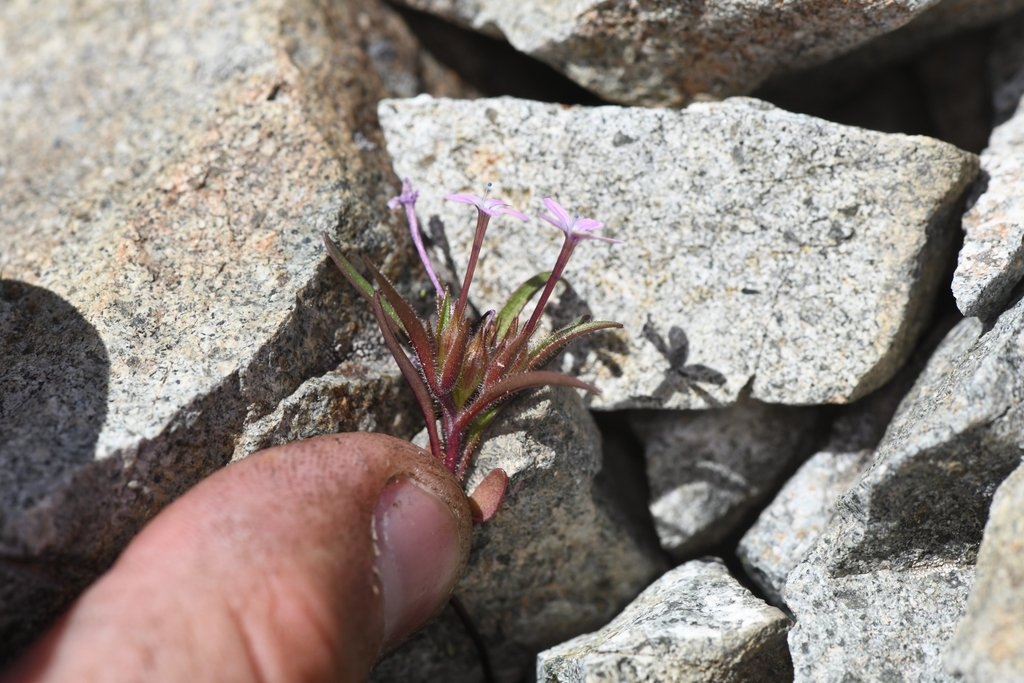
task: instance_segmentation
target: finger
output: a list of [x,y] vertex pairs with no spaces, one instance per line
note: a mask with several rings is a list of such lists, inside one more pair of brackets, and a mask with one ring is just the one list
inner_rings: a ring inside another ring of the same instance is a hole
[[133,541],[111,569],[78,600],[60,622],[3,679],[29,681],[356,681],[364,678],[384,645],[404,637],[443,607],[466,560],[471,522],[467,500],[453,478],[423,451],[397,439],[371,434],[347,434],[322,437],[265,451],[215,473],[162,512]]

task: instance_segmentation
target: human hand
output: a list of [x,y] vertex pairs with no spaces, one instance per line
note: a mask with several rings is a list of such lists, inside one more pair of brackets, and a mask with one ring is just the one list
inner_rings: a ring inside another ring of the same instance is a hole
[[364,679],[380,653],[400,641],[443,607],[468,556],[471,518],[467,500],[451,476],[418,448],[389,437],[362,433],[325,436],[263,451],[213,474],[165,509],[144,528],[115,563],[3,677],[0,681],[156,682],[187,681],[356,681]]

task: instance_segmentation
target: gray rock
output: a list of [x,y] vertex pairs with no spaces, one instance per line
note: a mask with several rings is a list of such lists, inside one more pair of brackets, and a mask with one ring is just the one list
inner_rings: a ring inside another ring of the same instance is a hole
[[1024,102],[1024,46],[1020,39],[1024,26],[1024,17],[1019,17],[1001,32],[991,57],[998,82],[995,87],[996,113],[1008,118],[992,130],[987,147],[981,154],[983,175],[982,192],[963,219],[965,238],[952,284],[958,307],[965,315],[991,319],[1002,311],[1014,288],[1024,275],[1024,107],[1018,105]]
[[871,463],[874,453],[901,400],[906,394],[952,323],[945,319],[934,326],[906,366],[886,386],[852,405],[844,407],[831,425],[828,440],[823,449],[812,456],[786,482],[738,544],[736,552],[748,574],[768,597],[778,605],[784,602],[782,595],[787,576],[808,554],[833,518],[840,497],[853,486]]
[[726,409],[681,412],[665,411],[637,414],[633,420],[634,428],[644,445],[651,499],[650,509],[662,547],[677,559],[692,557],[708,551],[717,543],[736,531],[739,523],[769,496],[781,478],[815,448],[815,426],[820,417],[818,411],[806,408],[789,408],[746,401]]
[[[546,105],[507,98],[457,101],[423,98],[382,102],[379,112],[397,172],[419,185],[422,221],[443,225],[456,263],[464,263],[471,242],[472,208],[441,200],[448,191],[480,191],[487,180],[498,181],[497,195],[532,213],[550,195],[572,210],[606,221],[608,235],[628,240],[619,246],[588,242],[577,249],[566,273],[570,286],[552,316],[557,322],[585,312],[624,323],[624,333],[607,333],[573,349],[563,362],[602,387],[604,394],[591,400],[594,407],[706,407],[731,403],[749,383],[752,397],[766,402],[802,404],[846,402],[866,394],[888,380],[905,359],[927,315],[955,231],[948,216],[976,171],[976,157],[931,139],[876,133],[832,124],[745,99],[693,105],[682,111]],[[483,307],[498,306],[527,275],[551,268],[559,240],[547,222],[523,225],[506,218],[489,234],[474,291]]]
[[942,4],[929,0],[903,0],[897,2],[810,0],[780,4],[763,0],[715,0],[685,4],[663,0],[637,5],[627,3],[552,1],[509,3],[498,0],[401,0],[404,4],[434,13],[493,36],[505,37],[515,48],[545,62],[610,101],[631,104],[677,106],[702,95],[717,97],[749,93],[770,77],[821,63],[933,12],[939,15],[929,21],[930,33],[1003,16],[1022,4],[1017,0],[947,0]]
[[422,416],[414,397],[390,356],[386,358],[349,358],[337,368],[323,375],[311,378],[298,387],[294,393],[281,401],[274,411],[246,425],[236,443],[232,460],[241,459],[258,450],[323,434],[350,432],[381,432],[408,439],[422,429]]
[[873,451],[869,449],[846,451],[826,448],[812,457],[789,479],[757,521],[745,534],[737,548],[737,554],[748,574],[774,603],[784,603],[783,592],[789,574],[809,553],[831,521],[838,498],[849,489],[870,462]]
[[1024,443],[1024,376],[1019,370],[1024,361],[1024,302],[1019,302],[987,329],[975,318],[965,319],[950,332],[902,403],[867,472],[839,502],[837,513],[809,557],[788,576],[784,596],[798,623],[789,637],[798,681],[841,680],[840,671],[863,671],[866,680],[879,680],[898,671],[902,680],[950,680],[943,670],[941,654],[964,608],[988,508],[997,485],[1019,464]]
[[840,513],[826,535],[830,572],[840,575],[883,568],[902,569],[937,563],[973,564],[993,493],[1000,482],[1013,470],[1022,455],[1020,434],[1024,428],[1024,377],[1018,369],[1024,361],[1024,302],[1020,302],[987,330],[975,318],[965,319],[952,330],[900,407],[874,457],[873,464],[856,486],[840,501]]
[[953,676],[943,668],[943,654],[956,623],[963,613],[973,574],[971,566],[954,565],[898,570],[881,570],[842,576],[834,576],[815,563],[804,563],[789,576],[785,592],[786,602],[795,614],[795,625],[788,635],[796,683],[821,683],[857,681],[892,681],[930,683],[953,681]]
[[1024,466],[1019,466],[996,492],[978,558],[976,576],[963,621],[958,625],[947,661],[952,669],[971,683],[1007,683],[1024,680],[1024,649],[1020,646],[1024,639],[1024,545],[1020,542],[1024,535]]
[[790,679],[792,675],[785,639],[789,621],[781,611],[758,600],[731,577],[721,561],[699,560],[684,564],[662,576],[611,622],[599,631],[578,637],[541,653],[537,663],[537,681],[544,683],[577,683],[602,681],[637,682],[772,682]]
[[[361,304],[324,258],[320,230],[380,261],[389,253],[388,272],[399,272],[408,249],[401,232],[380,221],[394,184],[373,112],[378,98],[403,91],[386,89],[374,67],[388,68],[387,79],[420,73],[415,44],[395,15],[372,3],[173,2],[144,7],[132,2],[81,2],[72,7],[24,2],[3,3],[0,88],[2,214],[0,228],[3,317],[20,323],[0,326],[0,431],[14,438],[0,438],[0,553],[0,660],[7,656],[111,562],[132,534],[167,502],[231,457],[235,437],[308,378],[336,366],[361,322],[347,311]],[[370,60],[360,45],[387,47]]]
[[[523,675],[531,653],[604,624],[667,567],[655,547],[643,544],[646,534],[630,526],[628,519],[613,503],[614,496],[593,481],[601,468],[601,442],[597,428],[574,389],[545,389],[516,400],[495,427],[466,479],[470,492],[489,470],[499,465],[510,475],[509,493],[494,519],[475,529],[469,567],[455,592],[473,618],[498,668],[515,680]],[[468,673],[478,669],[477,653],[466,645],[466,634],[449,620],[433,626],[378,665],[373,680],[477,680]]]

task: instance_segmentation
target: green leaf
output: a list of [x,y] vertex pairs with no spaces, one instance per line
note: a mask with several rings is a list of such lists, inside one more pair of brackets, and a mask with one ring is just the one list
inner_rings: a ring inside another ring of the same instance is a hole
[[514,320],[522,311],[528,301],[539,291],[543,288],[550,276],[551,272],[543,272],[534,276],[518,287],[498,314],[497,319],[498,330],[497,335],[499,339],[503,338]]
[[468,428],[465,443],[464,454],[464,459],[468,462],[472,453],[481,440],[484,432],[498,414],[501,406],[499,405],[494,405],[481,412]]
[[451,306],[449,289],[446,287],[444,291],[444,296],[439,306],[438,313],[437,336],[440,337],[442,332],[448,324],[451,318],[452,311]]
[[581,318],[575,322],[554,332],[549,336],[541,340],[531,352],[528,366],[532,369],[543,365],[568,344],[574,340],[586,335],[600,330],[624,327],[620,323],[608,321],[590,321],[585,318]]
[[[375,291],[370,282],[359,273],[354,266],[342,253],[339,248],[324,231],[322,237],[329,255],[344,276],[368,302],[372,302]],[[382,305],[385,312],[388,316],[399,328],[404,333],[408,334],[392,306],[387,302],[383,300]]]

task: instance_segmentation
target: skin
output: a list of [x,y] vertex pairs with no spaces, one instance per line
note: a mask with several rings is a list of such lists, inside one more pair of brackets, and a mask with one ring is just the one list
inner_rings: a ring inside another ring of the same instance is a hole
[[130,544],[112,568],[83,594],[56,625],[4,674],[0,681],[68,681],[116,683],[123,681],[315,682],[364,680],[378,656],[428,620],[444,606],[466,561],[472,524],[468,501],[453,477],[421,449],[384,435],[359,433],[325,436],[264,451],[215,473],[161,512]]

